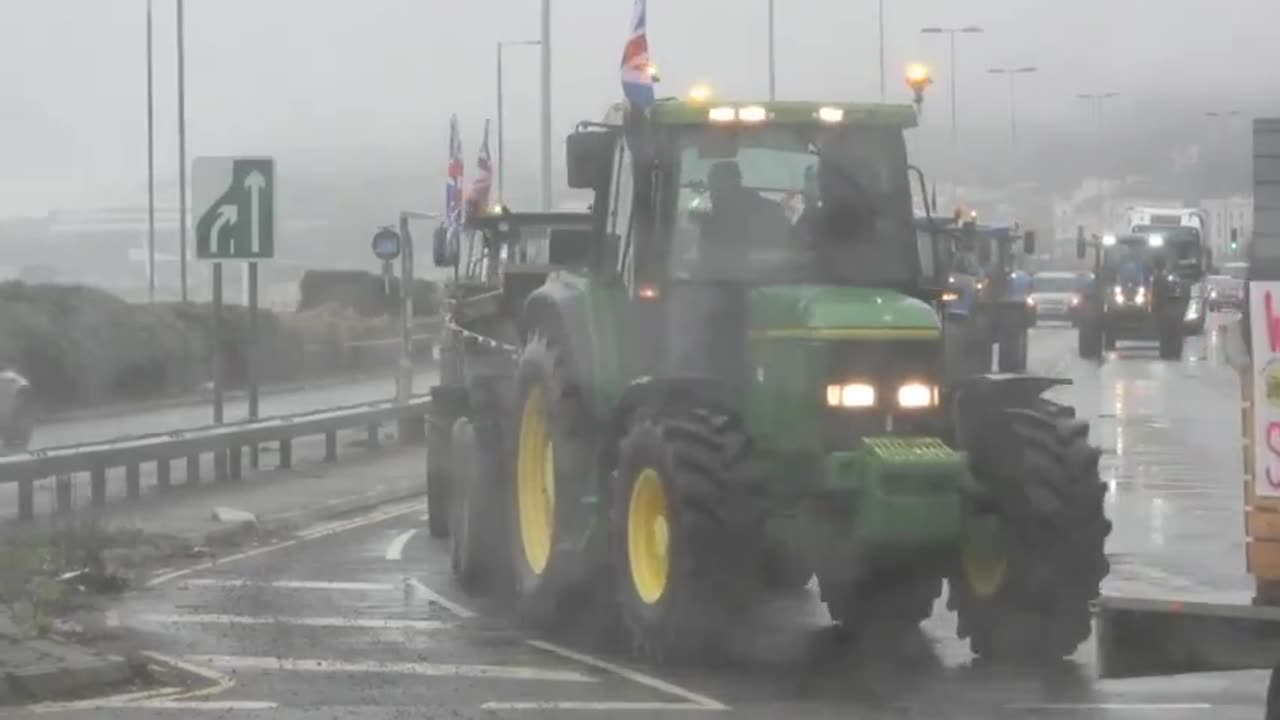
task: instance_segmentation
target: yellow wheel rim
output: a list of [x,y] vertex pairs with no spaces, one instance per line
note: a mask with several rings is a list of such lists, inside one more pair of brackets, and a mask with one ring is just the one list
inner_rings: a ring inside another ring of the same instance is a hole
[[639,597],[644,603],[652,605],[661,599],[667,587],[669,568],[669,531],[667,498],[660,474],[654,469],[646,468],[637,475],[633,484],[628,507],[627,530],[629,565],[634,586]]
[[548,427],[544,388],[538,386],[529,392],[522,412],[518,443],[516,488],[521,541],[527,563],[533,573],[540,575],[545,571],[551,552],[554,525],[555,483],[554,447]]
[[1008,558],[1003,548],[1003,539],[999,531],[994,528],[970,538],[963,547],[961,560],[965,577],[973,593],[979,597],[988,598],[995,595],[1003,584],[1008,566]]

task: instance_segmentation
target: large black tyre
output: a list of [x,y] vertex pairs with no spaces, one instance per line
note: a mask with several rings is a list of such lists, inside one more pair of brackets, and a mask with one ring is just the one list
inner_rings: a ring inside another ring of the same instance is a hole
[[813,578],[815,572],[805,557],[796,557],[796,553],[790,552],[785,548],[776,546],[763,549],[760,556],[760,576],[765,587],[775,590],[792,591],[805,588]]
[[434,538],[446,538],[449,533],[450,490],[453,484],[453,479],[451,475],[452,465],[450,457],[450,437],[452,430],[452,416],[432,414],[427,419],[426,436],[427,440],[426,475],[428,511],[427,515],[429,535]]
[[958,614],[958,635],[969,640],[972,651],[982,658],[1000,661],[1054,661],[1070,655],[1091,634],[1091,604],[1099,594],[1100,583],[1110,569],[1103,545],[1112,527],[1103,510],[1105,488],[1098,474],[1099,449],[1088,445],[1088,423],[1076,420],[1072,409],[1041,399],[1032,408],[995,410],[984,416],[966,437],[973,477],[987,492],[971,509],[975,523],[990,522],[1000,535],[996,551],[983,557],[975,542],[962,549],[949,579],[948,606]]
[[848,586],[823,589],[822,596],[832,620],[838,623],[843,633],[855,637],[863,637],[873,630],[883,637],[892,638],[916,627],[930,616],[942,589],[942,578],[935,568],[905,568],[875,573]]
[[612,501],[611,545],[621,623],[636,654],[655,661],[676,661],[709,655],[731,618],[750,601],[760,560],[755,549],[760,541],[761,519],[751,488],[753,484],[749,440],[735,419],[717,414],[695,411],[635,421],[622,442]]
[[1025,329],[1017,332],[1010,332],[1003,335],[998,345],[997,358],[997,366],[1000,373],[1020,373],[1026,371],[1028,356],[1028,334]]
[[1078,352],[1080,359],[1095,360],[1101,359],[1103,348],[1103,334],[1101,324],[1096,318],[1087,315],[1077,320],[1078,334]]
[[567,357],[543,336],[535,333],[528,338],[518,359],[516,371],[516,404],[507,443],[510,462],[505,491],[512,598],[517,614],[525,624],[539,628],[551,627],[565,618],[584,577],[575,537],[562,537],[576,525],[571,514],[583,492],[592,455],[590,424],[584,401],[572,383]]
[[454,484],[451,495],[450,520],[450,550],[451,568],[455,578],[465,591],[476,593],[493,588],[505,578],[500,569],[507,538],[498,488],[501,481],[501,438],[496,421],[464,417],[457,420],[453,428],[451,444]]
[[1176,361],[1182,358],[1185,336],[1181,322],[1170,319],[1163,319],[1160,327],[1159,344],[1159,355],[1162,360]]

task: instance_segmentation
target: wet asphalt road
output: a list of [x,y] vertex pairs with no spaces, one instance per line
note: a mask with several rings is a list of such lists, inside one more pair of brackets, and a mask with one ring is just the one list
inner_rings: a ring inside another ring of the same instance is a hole
[[[740,633],[728,666],[697,669],[647,668],[603,648],[569,638],[531,639],[501,614],[461,595],[450,581],[446,549],[426,536],[421,506],[396,507],[332,533],[181,575],[126,600],[115,620],[143,646],[200,668],[214,689],[208,694],[131,703],[92,703],[59,711],[72,717],[157,718],[200,716],[282,718],[686,718],[715,712],[751,720],[845,718],[1186,718],[1210,716],[1223,720],[1261,718],[1265,672],[1246,672],[1100,682],[1093,678],[1092,644],[1086,644],[1067,667],[1048,676],[974,667],[941,603],[914,643],[875,650],[875,660],[832,643],[825,611],[809,591],[776,598]],[[1074,386],[1053,391],[1095,420],[1093,439],[1106,449],[1102,474],[1111,483],[1107,509],[1116,527],[1109,544],[1114,568],[1103,589],[1108,593],[1192,597],[1242,596],[1249,586],[1243,564],[1237,387],[1229,369],[1213,361],[1213,340],[1191,339],[1182,363],[1162,363],[1150,347],[1122,345],[1101,367],[1075,359],[1075,334],[1069,329],[1037,329],[1032,346],[1033,370],[1072,377]]]

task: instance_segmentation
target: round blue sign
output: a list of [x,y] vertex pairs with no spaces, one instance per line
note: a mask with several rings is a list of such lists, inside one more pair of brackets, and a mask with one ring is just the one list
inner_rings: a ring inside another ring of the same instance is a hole
[[371,243],[373,254],[382,261],[392,261],[401,254],[401,239],[398,233],[388,228],[383,228],[374,235]]

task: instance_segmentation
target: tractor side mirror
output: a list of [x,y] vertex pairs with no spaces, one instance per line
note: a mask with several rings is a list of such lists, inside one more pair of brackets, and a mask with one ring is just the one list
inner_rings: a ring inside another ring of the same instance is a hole
[[607,184],[613,156],[617,148],[616,137],[613,133],[595,130],[578,130],[568,136],[566,144],[566,165],[569,187],[575,189],[593,189]]
[[1024,232],[1024,252],[1029,255],[1034,255],[1036,251],[1036,231],[1028,230]]
[[450,248],[448,227],[442,223],[434,229],[432,246],[433,254],[433,264],[437,267],[454,267],[458,260],[458,248]]
[[549,262],[554,265],[571,266],[582,266],[588,262],[594,245],[593,233],[589,230],[573,229],[554,229],[550,231],[548,253]]

